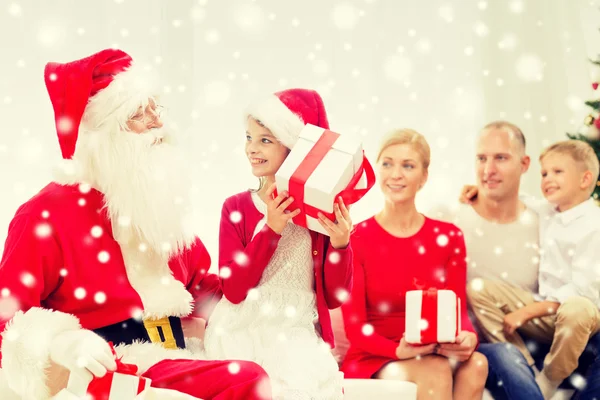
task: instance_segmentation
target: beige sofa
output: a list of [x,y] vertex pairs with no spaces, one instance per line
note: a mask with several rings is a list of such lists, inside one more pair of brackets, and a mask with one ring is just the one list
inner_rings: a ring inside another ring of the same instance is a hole
[[[344,397],[351,400],[358,399],[364,400],[367,399],[410,399],[416,399],[416,385],[406,382],[401,383],[407,397],[397,397],[393,394],[393,390],[401,390],[393,388],[389,383],[376,380],[369,380],[374,383],[368,384],[363,383],[365,391],[367,388],[371,390],[364,393],[372,393],[372,397]],[[332,351],[337,362],[340,366],[349,347],[349,342],[345,334],[341,310],[340,308],[330,311],[336,344],[336,348]],[[567,400],[571,398],[574,390],[563,390],[558,392],[551,400]],[[482,400],[493,400],[493,398],[486,389]],[[412,393],[410,384],[414,389],[414,394]]]
[[[415,384],[408,382],[388,382],[372,380],[360,380],[346,379],[344,385],[344,400],[368,400],[372,399],[381,400],[416,400],[417,388]],[[339,309],[331,311],[336,339],[339,343],[333,351],[334,356],[339,364],[348,350],[348,341],[345,335],[341,313]],[[203,338],[205,325],[204,320],[200,319],[188,320],[183,323],[184,335],[188,338]]]
[[[367,400],[371,399],[384,400],[396,400],[401,399],[412,400],[416,400],[417,396],[417,387],[414,383],[398,381],[388,381],[368,379],[355,380],[346,378],[344,388],[345,395],[344,400]],[[349,342],[345,334],[342,316],[340,308],[330,311],[336,345],[332,353],[340,366],[349,348]]]
[[[408,382],[396,382],[376,380],[362,380],[346,379],[344,387],[345,396],[345,400],[368,400],[372,399],[381,400],[395,400],[399,399],[408,400],[416,400],[417,388],[415,384]],[[349,348],[349,342],[345,334],[341,310],[339,308],[330,312],[336,344],[336,348],[331,352],[340,366]],[[183,325],[185,337],[192,337],[203,338],[204,334],[204,320],[198,319],[194,320],[189,320]],[[572,391],[562,390],[551,400],[568,400],[572,394]],[[493,400],[493,397],[486,391],[483,398],[485,400]]]

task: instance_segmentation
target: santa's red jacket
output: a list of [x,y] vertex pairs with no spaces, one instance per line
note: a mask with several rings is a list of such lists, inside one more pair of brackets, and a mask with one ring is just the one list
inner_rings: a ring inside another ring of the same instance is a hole
[[[111,224],[104,206],[104,197],[100,192],[85,186],[51,183],[19,208],[10,226],[0,266],[0,319],[2,371],[22,398],[42,399],[50,392],[47,371],[50,364],[49,355],[51,341],[60,332],[82,328],[96,331],[115,343],[131,344],[124,349],[127,359],[135,359],[141,373],[160,360],[167,358],[194,358],[190,351],[182,348],[183,335],[177,326],[175,334],[180,349],[170,350],[148,343],[131,345],[145,331],[140,321],[141,316],[182,318],[191,315],[204,317],[221,295],[218,277],[208,273],[211,259],[204,245],[196,238],[189,248],[172,258],[166,266],[143,266],[136,270],[126,267],[124,260],[140,249],[124,249],[113,238]],[[135,355],[144,353],[144,358]]]

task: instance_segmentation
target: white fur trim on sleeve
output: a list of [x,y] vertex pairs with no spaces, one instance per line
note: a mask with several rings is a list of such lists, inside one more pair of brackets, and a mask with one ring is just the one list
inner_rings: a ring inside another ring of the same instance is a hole
[[79,321],[75,316],[65,313],[53,311],[41,308],[33,308],[25,312],[18,312],[7,325],[5,330],[2,334],[3,340],[1,349],[3,372],[12,390],[21,396],[23,400],[41,400],[49,398],[49,390],[47,379],[47,370],[50,366],[50,356],[51,344],[56,335],[64,331],[81,329]]
[[285,146],[290,149],[295,145],[301,132],[305,125],[303,120],[289,109],[285,105],[276,95],[272,95],[262,101],[251,105],[245,112],[246,117],[250,116],[258,120],[273,133],[274,136]]

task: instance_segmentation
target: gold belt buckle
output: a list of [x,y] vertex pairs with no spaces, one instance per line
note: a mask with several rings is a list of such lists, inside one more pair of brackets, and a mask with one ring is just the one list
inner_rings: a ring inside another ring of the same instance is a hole
[[171,327],[170,322],[168,317],[164,317],[159,319],[147,319],[143,320],[144,326],[149,336],[151,342],[161,344],[164,348],[169,349],[177,349],[176,341]]

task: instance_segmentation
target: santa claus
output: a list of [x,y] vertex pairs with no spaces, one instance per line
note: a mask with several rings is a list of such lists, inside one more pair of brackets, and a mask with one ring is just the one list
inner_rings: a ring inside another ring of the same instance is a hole
[[256,364],[239,361],[206,361],[188,347],[183,333],[187,319],[206,316],[221,295],[218,277],[208,273],[210,257],[202,242],[186,229],[186,202],[188,187],[181,169],[182,164],[173,135],[164,129],[152,78],[123,51],[107,49],[89,57],[65,64],[49,63],[45,70],[45,81],[54,110],[57,133],[64,162],[59,179],[49,184],[19,208],[10,224],[0,268],[1,382],[0,399],[41,400],[68,396],[67,382],[87,382],[101,377],[117,368],[108,342],[114,343],[122,362],[136,365],[141,376],[151,379],[157,398],[248,399],[270,399],[270,387],[264,371]]

